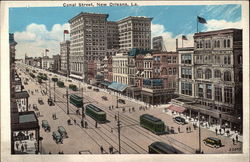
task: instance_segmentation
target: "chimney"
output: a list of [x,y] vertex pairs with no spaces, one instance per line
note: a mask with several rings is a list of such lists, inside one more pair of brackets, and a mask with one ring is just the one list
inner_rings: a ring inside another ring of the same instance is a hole
[[176,40],[176,51],[178,51],[178,37]]

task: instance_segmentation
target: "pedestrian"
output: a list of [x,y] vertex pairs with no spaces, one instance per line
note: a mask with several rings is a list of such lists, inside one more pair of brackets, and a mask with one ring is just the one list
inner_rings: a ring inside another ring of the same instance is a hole
[[22,143],[21,147],[21,151],[24,152],[24,147]]
[[233,137],[232,142],[233,140],[233,145],[235,145],[235,139]]
[[52,118],[54,121],[54,114],[52,114]]
[[109,105],[109,110],[111,110],[111,107]]
[[221,136],[221,130],[222,132],[221,128],[219,130]]
[[238,135],[236,135],[236,142],[238,142]]
[[27,152],[27,143],[25,141],[24,146],[24,147]]
[[217,126],[215,129],[216,134],[217,136],[218,131]]
[[135,112],[135,108],[133,107],[132,106],[132,111]]
[[178,128],[178,132],[180,133],[180,125]]
[[50,154],[51,154],[50,150],[49,153]]
[[81,120],[81,124],[82,128],[84,128],[84,124],[83,120]]
[[74,119],[74,123],[76,126],[76,119]]
[[130,114],[131,110],[129,107],[129,112]]
[[189,125],[189,132],[191,132],[191,127]]
[[117,120],[117,116],[115,114],[115,122]]
[[102,145],[100,148],[101,152],[102,155],[104,150],[103,148]]
[[95,123],[95,128],[97,128],[97,120]]
[[16,145],[17,151],[19,148],[19,144],[17,140]]
[[113,154],[113,146],[110,146],[109,149],[110,154]]
[[88,124],[85,120],[85,128],[89,127],[88,126]]
[[188,127],[186,127],[186,131],[188,134]]

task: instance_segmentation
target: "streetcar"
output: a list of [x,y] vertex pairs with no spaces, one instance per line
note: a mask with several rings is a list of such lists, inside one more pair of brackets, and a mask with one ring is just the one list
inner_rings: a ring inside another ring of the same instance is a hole
[[149,130],[153,133],[157,135],[160,135],[165,133],[165,129],[166,127],[163,121],[162,120],[155,117],[151,115],[147,114],[144,114],[140,116],[140,126],[141,126]]
[[183,152],[170,145],[163,142],[156,141],[158,142],[153,142],[152,144],[148,146],[148,153],[151,154],[183,154]]
[[71,94],[69,98],[70,99],[70,103],[79,108],[83,106],[83,97],[80,97],[74,94]]
[[96,106],[92,104],[90,104],[86,106],[86,115],[90,116],[91,118],[100,123],[102,123],[106,122],[106,112],[105,112]]

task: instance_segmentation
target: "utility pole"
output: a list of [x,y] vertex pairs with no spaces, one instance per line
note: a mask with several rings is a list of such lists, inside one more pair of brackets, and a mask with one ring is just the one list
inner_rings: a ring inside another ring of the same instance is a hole
[[200,119],[200,111],[198,112],[198,116],[199,120],[198,118],[199,124],[199,152],[201,155],[201,130],[200,126],[201,128]]
[[51,100],[51,92],[50,81],[50,77],[49,79],[49,97]]
[[[84,116],[85,116],[84,112],[84,108],[83,95],[83,88],[81,88],[81,92],[82,102],[82,123],[84,120]],[[80,89],[80,84],[79,87]]]
[[66,92],[67,102],[67,114],[69,114],[69,109],[68,96],[68,88],[66,88]]
[[55,81],[54,83],[54,102],[56,102],[56,101],[55,92],[56,94],[55,89]]
[[118,120],[117,124],[118,128],[118,140],[119,150],[119,154],[121,154],[121,150],[120,137],[120,132],[121,126],[120,128],[121,125],[119,117],[119,111],[118,113]]

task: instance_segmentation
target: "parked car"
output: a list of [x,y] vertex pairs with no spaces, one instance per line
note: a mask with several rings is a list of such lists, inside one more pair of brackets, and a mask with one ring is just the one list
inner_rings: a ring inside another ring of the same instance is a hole
[[220,139],[212,137],[207,137],[207,138],[203,140],[204,144],[211,147],[216,148],[222,147],[222,144]]
[[63,138],[68,138],[67,132],[66,131],[64,127],[62,126],[58,126],[58,132],[60,133]]
[[45,103],[43,101],[42,98],[38,98],[38,103],[42,105],[43,104]]
[[108,100],[106,96],[104,96],[100,97],[104,100]]
[[99,89],[97,88],[92,89],[97,92],[99,92]]
[[92,89],[92,87],[90,86],[86,87],[89,89]]
[[179,116],[173,118],[174,122],[176,122],[178,124],[182,124],[182,125],[186,124],[186,123],[185,119]]
[[50,126],[47,120],[42,120],[42,128],[44,128],[45,132],[48,131],[50,132]]
[[33,108],[34,110],[38,110],[37,105],[35,104],[33,104]]
[[59,143],[63,143],[63,138],[59,132],[58,131],[55,131],[52,133],[53,141],[54,139],[57,144]]
[[125,100],[121,99],[118,99],[118,102],[124,104],[125,104]]

